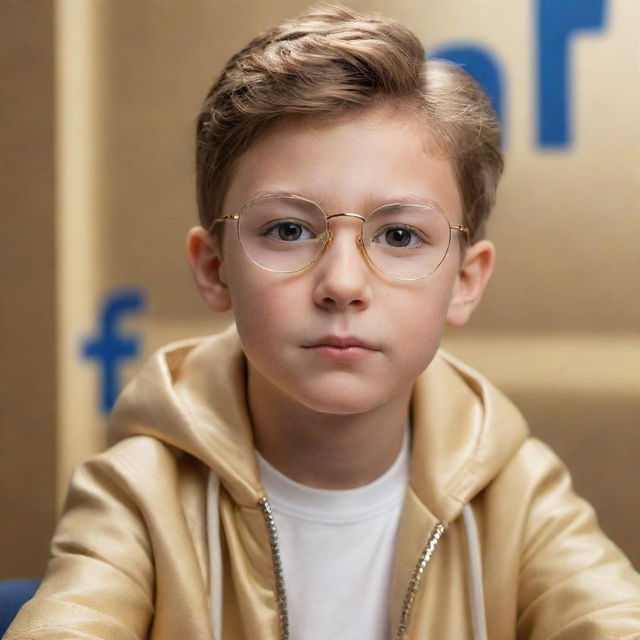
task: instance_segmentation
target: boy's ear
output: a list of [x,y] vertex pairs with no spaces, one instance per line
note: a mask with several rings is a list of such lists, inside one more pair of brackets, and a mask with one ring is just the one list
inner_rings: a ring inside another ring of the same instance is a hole
[[447,325],[454,327],[460,327],[466,324],[470,318],[473,311],[479,303],[493,270],[495,259],[495,246],[487,240],[480,240],[467,249],[458,273],[447,315]]
[[224,281],[222,256],[217,239],[213,238],[204,228],[197,226],[189,230],[186,243],[187,257],[196,284],[203,298],[208,306],[215,311],[220,312],[228,311],[231,307],[231,299],[228,287]]

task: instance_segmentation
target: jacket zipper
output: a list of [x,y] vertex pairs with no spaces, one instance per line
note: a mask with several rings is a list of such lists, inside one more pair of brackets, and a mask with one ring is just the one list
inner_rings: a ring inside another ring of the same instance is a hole
[[405,637],[408,629],[414,599],[425,571],[426,566],[429,562],[438,543],[447,527],[447,523],[443,521],[439,521],[434,527],[422,552],[414,569],[403,603],[398,629],[395,638],[401,640]]
[[[289,640],[289,626],[287,602],[277,532],[270,502],[266,494],[258,502],[258,506],[263,514],[269,538],[276,582],[276,592],[280,623],[281,640]],[[434,527],[420,556],[412,574],[403,603],[398,629],[394,640],[402,640],[406,635],[409,625],[413,603],[427,565],[430,561],[436,547],[447,527],[447,522],[440,521]]]
[[276,591],[279,613],[281,636],[281,640],[288,640],[289,636],[289,627],[287,603],[285,588],[277,534],[271,506],[266,494],[258,501],[258,505],[264,516],[269,538],[269,539],[276,581]]

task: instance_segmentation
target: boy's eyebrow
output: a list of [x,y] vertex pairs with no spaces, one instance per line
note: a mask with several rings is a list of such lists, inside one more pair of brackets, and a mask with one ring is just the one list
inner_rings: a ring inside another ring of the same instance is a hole
[[[401,196],[367,200],[368,204],[366,214],[384,205],[395,204],[417,204],[424,205],[444,213],[443,208],[434,200],[429,198],[423,194],[413,194],[409,193]],[[266,196],[275,196],[275,195],[300,197],[316,203],[327,213],[331,213],[320,200],[300,192],[283,190],[270,190],[266,191],[259,191],[255,193],[250,200]]]
[[425,205],[443,212],[443,208],[434,200],[423,195],[408,194],[403,196],[388,198],[380,201],[374,208],[387,204],[418,204]]

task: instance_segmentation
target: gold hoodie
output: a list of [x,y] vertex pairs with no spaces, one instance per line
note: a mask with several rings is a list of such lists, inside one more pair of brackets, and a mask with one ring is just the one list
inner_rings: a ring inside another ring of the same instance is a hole
[[[114,410],[109,427],[110,449],[80,466],[74,474],[61,520],[54,536],[46,576],[34,599],[25,605],[7,633],[5,639],[213,640],[276,640],[287,637],[285,587],[279,579],[276,540],[255,458],[245,399],[245,363],[234,327],[219,336],[176,343],[159,351],[124,390]],[[620,550],[599,531],[591,506],[573,494],[567,469],[544,444],[527,437],[526,424],[510,402],[477,373],[441,351],[416,383],[412,403],[411,475],[399,528],[396,563],[389,605],[389,638],[444,640],[602,640],[640,638],[640,579]]]

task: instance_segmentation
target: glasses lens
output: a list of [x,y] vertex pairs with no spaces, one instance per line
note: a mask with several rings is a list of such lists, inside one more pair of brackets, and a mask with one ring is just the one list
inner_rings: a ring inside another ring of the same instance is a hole
[[322,251],[326,235],[326,219],[321,209],[313,203],[300,198],[281,196],[268,196],[253,201],[246,206],[240,216],[238,226],[240,242],[246,254],[254,263],[268,270],[279,272],[295,272],[308,266],[316,260]]
[[368,217],[364,225],[363,234],[364,247],[371,261],[381,272],[398,279],[410,280],[423,278],[433,273],[446,256],[450,241],[450,226],[444,215],[432,208],[420,205],[397,205],[393,204],[379,208]]

